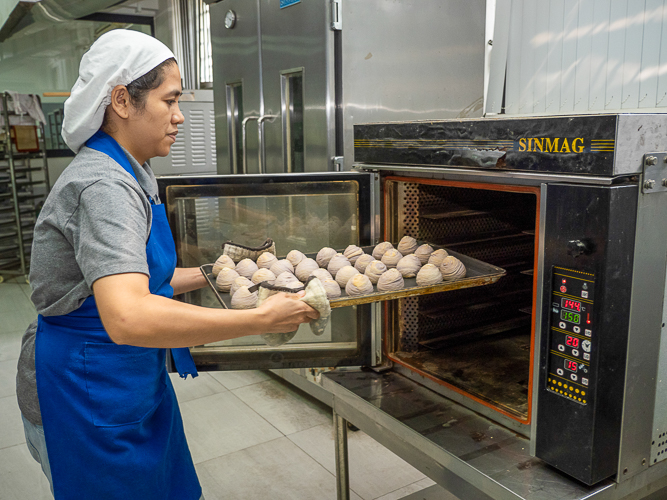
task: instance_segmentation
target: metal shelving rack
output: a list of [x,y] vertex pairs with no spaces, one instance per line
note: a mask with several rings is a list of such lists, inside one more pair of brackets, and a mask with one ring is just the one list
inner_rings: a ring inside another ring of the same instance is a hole
[[[39,152],[19,152],[12,140],[11,134],[13,125],[10,119],[19,115],[9,110],[11,95],[7,93],[0,93],[4,123],[0,128],[0,134],[4,134],[4,140],[0,141],[0,282],[4,281],[5,276],[24,276],[27,282],[34,226],[40,208],[50,189],[44,129],[44,125],[36,119],[32,124],[36,127]],[[23,115],[24,122],[27,115]]]

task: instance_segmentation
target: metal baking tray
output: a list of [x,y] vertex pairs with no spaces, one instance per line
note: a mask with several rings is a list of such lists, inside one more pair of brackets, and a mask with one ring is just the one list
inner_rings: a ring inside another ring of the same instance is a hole
[[[447,249],[441,246],[430,244],[435,249],[444,248],[448,253],[462,261],[466,268],[466,276],[456,280],[448,281],[432,286],[418,286],[415,278],[404,278],[404,288],[394,291],[384,292],[378,291],[374,284],[374,292],[359,296],[350,296],[346,294],[345,289],[341,289],[341,296],[330,300],[330,307],[335,308],[371,303],[409,297],[436,293],[486,285],[494,283],[507,273],[504,269]],[[231,308],[231,297],[229,293],[218,292],[215,285],[216,279],[212,272],[213,263],[200,266],[201,271],[206,278],[209,285],[224,308]],[[360,247],[366,253],[371,254],[375,246]],[[316,254],[304,254],[308,257],[315,258]]]

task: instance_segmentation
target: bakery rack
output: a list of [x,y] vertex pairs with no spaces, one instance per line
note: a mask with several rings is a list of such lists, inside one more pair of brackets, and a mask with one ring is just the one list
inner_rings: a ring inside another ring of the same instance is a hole
[[[0,283],[8,276],[24,276],[27,282],[29,270],[31,249],[35,222],[50,188],[44,129],[44,123],[28,114],[20,114],[16,112],[17,106],[13,99],[17,94],[2,92],[0,96],[2,106],[0,125]],[[31,97],[41,107],[39,97]]]

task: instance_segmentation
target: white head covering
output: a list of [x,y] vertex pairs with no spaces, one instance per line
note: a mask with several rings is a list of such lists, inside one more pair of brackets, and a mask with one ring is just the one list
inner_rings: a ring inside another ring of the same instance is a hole
[[103,122],[105,110],[110,101],[113,88],[118,85],[126,85],[144,75],[167,59],[174,57],[172,51],[160,41],[148,35],[136,31],[117,29],[108,32],[99,37],[82,57],[79,70],[79,76],[72,89],[71,94],[64,104],[64,115],[62,127],[62,136],[66,144],[77,154],[87,140],[99,130]]

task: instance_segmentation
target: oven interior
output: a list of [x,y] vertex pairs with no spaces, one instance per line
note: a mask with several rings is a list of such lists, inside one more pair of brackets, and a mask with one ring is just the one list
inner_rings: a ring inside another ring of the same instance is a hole
[[482,261],[504,268],[508,272],[496,284],[398,300],[388,305],[389,327],[385,336],[385,352],[389,359],[433,380],[446,390],[454,390],[523,423],[530,422],[531,373],[533,346],[533,319],[535,299],[536,233],[539,209],[539,191],[535,188],[429,181],[394,178],[384,182],[385,204],[385,230],[388,241],[397,241],[404,235],[445,247]]

